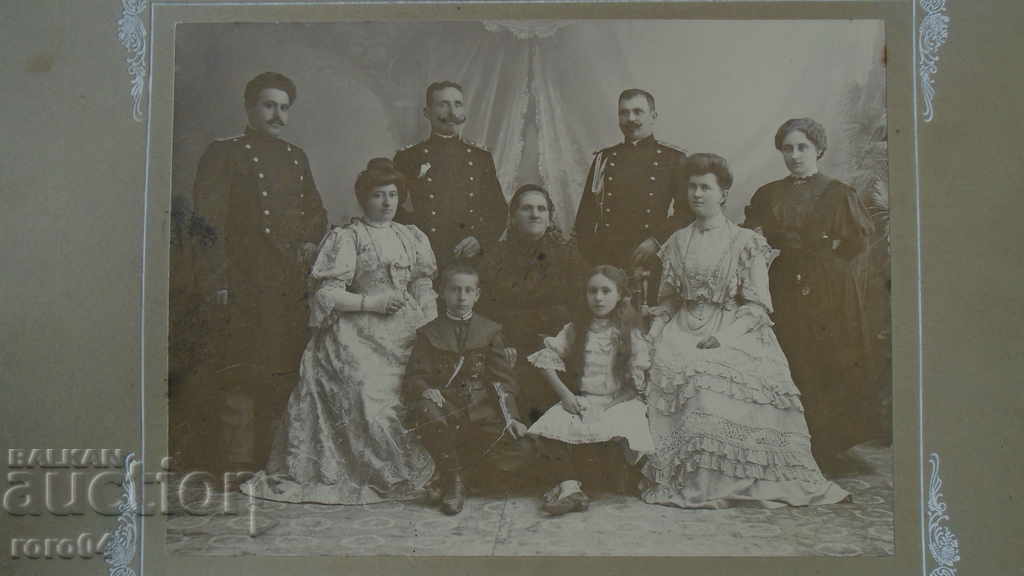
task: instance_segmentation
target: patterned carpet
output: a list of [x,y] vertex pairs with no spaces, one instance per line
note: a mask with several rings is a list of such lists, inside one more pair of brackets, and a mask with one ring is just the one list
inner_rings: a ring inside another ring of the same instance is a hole
[[819,507],[770,509],[686,510],[647,505],[634,498],[616,495],[595,498],[589,511],[550,519],[540,510],[538,498],[469,498],[461,515],[447,518],[436,509],[419,502],[391,503],[357,507],[281,503],[257,501],[256,536],[249,536],[250,520],[246,497],[240,494],[228,495],[239,513],[198,516],[179,514],[168,518],[167,547],[171,554],[223,556],[255,555],[310,556],[422,555],[433,556],[563,556],[567,555],[650,556],[880,556],[894,555],[892,448],[860,446],[853,453],[867,464],[867,472],[835,480],[855,497],[853,503]]

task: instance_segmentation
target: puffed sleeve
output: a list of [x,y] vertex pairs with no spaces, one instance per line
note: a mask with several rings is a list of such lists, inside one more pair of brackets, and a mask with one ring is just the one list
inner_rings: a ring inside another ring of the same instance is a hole
[[685,292],[685,284],[683,280],[683,257],[679,247],[679,239],[681,234],[687,233],[685,229],[673,234],[659,249],[658,256],[662,264],[662,275],[658,293],[658,304],[668,301],[675,300],[677,296],[683,296]]
[[433,287],[433,281],[437,274],[437,265],[434,253],[431,247],[428,237],[416,226],[407,226],[412,233],[415,255],[409,291],[419,304],[428,319],[434,319],[437,315],[437,294]]
[[723,326],[716,336],[720,341],[727,342],[765,326],[773,326],[769,313],[773,312],[769,289],[768,266],[775,253],[762,236],[751,230],[745,230],[748,236],[747,241],[743,244],[737,261],[738,273],[738,283],[737,298],[740,304],[732,322]]
[[544,342],[544,348],[530,355],[527,359],[531,364],[540,369],[549,369],[559,371],[566,371],[564,360],[568,357],[570,347],[575,336],[574,326],[570,323],[565,325],[555,337],[545,337]]
[[310,302],[310,326],[322,326],[334,309],[334,296],[339,291],[346,292],[356,273],[357,259],[357,248],[355,231],[348,227],[343,228],[335,228],[325,236],[320,246],[318,255],[312,269],[311,277],[318,286]]
[[773,310],[769,286],[768,268],[776,253],[767,242],[762,235],[751,231],[749,235],[749,240],[744,244],[738,260],[739,274],[739,296],[741,305],[737,312],[737,317],[747,314],[752,315],[766,322],[770,322],[768,316]]

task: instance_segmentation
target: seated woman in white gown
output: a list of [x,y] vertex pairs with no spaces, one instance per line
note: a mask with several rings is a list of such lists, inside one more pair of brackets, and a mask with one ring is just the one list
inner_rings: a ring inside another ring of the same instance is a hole
[[277,430],[266,470],[241,487],[243,492],[271,500],[341,504],[363,504],[418,496],[432,477],[434,462],[407,425],[407,407],[401,403],[401,383],[417,329],[436,317],[436,294],[431,285],[437,266],[428,239],[419,229],[391,221],[404,195],[404,178],[387,158],[372,159],[356,181],[356,193],[366,216],[332,231],[324,239],[311,276],[319,285],[310,305],[313,334],[303,353],[298,384],[290,396],[287,411]]
[[724,158],[711,154],[695,154],[687,159],[688,197],[697,221],[673,234],[659,252],[664,271],[649,337],[655,344],[648,392],[649,418],[656,451],[643,470],[651,486],[642,494],[645,502],[691,508],[721,508],[740,505],[766,506],[832,504],[850,498],[842,488],[824,478],[810,451],[811,443],[798,392],[772,327],[768,274],[771,249],[759,234],[731,223],[721,211],[733,178]]

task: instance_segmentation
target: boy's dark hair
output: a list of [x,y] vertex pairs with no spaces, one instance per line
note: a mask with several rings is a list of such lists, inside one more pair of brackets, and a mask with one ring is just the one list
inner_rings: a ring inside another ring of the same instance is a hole
[[456,261],[446,266],[441,273],[440,281],[440,286],[443,291],[452,277],[457,274],[471,275],[477,278],[478,287],[479,285],[480,276],[477,269],[472,265],[466,262]]

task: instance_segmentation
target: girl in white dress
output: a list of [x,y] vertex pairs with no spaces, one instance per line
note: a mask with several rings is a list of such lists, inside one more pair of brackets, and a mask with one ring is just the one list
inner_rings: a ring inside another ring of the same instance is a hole
[[588,509],[590,499],[581,489],[578,465],[574,465],[580,451],[575,447],[615,441],[624,441],[628,463],[635,464],[641,456],[653,450],[645,407],[639,396],[645,389],[649,357],[647,344],[638,327],[638,318],[628,299],[628,280],[623,270],[610,266],[597,266],[589,274],[586,286],[586,313],[562,329],[557,336],[545,339],[545,347],[527,359],[540,370],[561,401],[553,406],[528,430],[528,434],[542,439],[542,449],[556,468],[553,472],[560,482],[544,496],[544,510],[553,515]]

